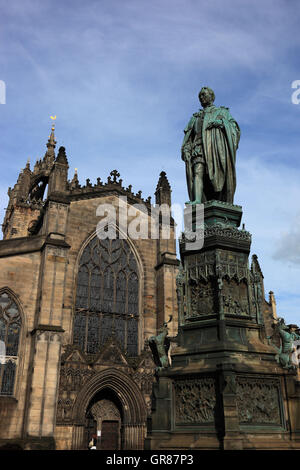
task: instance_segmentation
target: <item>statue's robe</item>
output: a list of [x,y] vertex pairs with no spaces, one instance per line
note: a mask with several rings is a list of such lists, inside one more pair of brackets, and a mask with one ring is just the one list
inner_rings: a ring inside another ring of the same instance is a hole
[[[203,202],[214,199],[232,203],[236,187],[236,173],[235,169],[236,153],[240,137],[240,130],[238,125],[229,112],[228,108],[222,107],[216,107],[213,105],[193,114],[193,115],[184,131],[185,135],[182,147],[182,158],[186,164],[187,186],[190,200],[193,201],[193,178],[192,159],[191,155],[193,144],[199,125],[197,120],[203,119],[202,128],[202,149],[206,168],[204,178],[204,187]],[[223,129],[215,127],[208,129],[206,128],[216,120],[222,121]]]

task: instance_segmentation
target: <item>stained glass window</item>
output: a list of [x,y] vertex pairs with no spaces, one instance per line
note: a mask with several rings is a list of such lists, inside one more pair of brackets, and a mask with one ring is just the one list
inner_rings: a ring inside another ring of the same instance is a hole
[[19,309],[17,305],[8,292],[2,292],[0,295],[0,395],[13,395],[14,389],[16,370],[18,359],[18,351],[21,323],[21,319]]
[[131,356],[137,355],[138,349],[139,286],[138,268],[135,256],[126,240],[121,239],[109,240],[101,240],[97,236],[88,243],[80,258],[77,283],[73,339],[73,343],[77,345],[85,352],[89,354],[96,354],[101,346],[107,341],[114,331],[123,349]]

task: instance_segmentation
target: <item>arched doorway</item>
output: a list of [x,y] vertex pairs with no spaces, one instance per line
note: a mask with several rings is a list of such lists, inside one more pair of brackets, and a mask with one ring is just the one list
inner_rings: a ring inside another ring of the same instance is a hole
[[107,388],[102,390],[93,397],[88,407],[85,429],[86,443],[90,442],[92,436],[96,435],[97,442],[96,446],[98,450],[120,450],[122,447],[122,422],[123,412],[121,403],[113,390]]
[[72,449],[87,449],[88,443],[93,434],[98,434],[97,441],[97,449],[116,450],[143,449],[146,432],[146,405],[140,389],[134,381],[126,374],[120,370],[111,368],[103,371],[92,377],[80,391],[75,402],[73,412],[73,423],[74,421]]

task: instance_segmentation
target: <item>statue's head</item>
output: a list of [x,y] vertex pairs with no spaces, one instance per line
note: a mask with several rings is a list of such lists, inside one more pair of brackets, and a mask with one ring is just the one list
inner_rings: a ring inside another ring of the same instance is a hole
[[288,324],[290,325],[287,325],[289,329],[290,332],[295,332],[299,330],[299,329],[298,325],[292,324]]
[[213,90],[211,88],[207,87],[202,87],[202,88],[199,93],[198,97],[201,104],[204,107],[212,105],[215,99],[215,95]]

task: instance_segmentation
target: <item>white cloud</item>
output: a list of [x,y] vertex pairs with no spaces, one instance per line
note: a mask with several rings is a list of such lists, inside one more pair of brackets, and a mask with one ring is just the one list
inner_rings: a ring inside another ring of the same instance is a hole
[[[287,233],[299,218],[300,185],[299,187],[300,170],[295,168],[290,169],[286,166],[278,164],[272,165],[257,157],[244,159],[246,155],[239,154],[237,167],[238,175],[238,183],[235,202],[243,206],[243,221],[248,229],[252,234],[252,253],[257,254],[264,276],[266,295],[270,290],[274,291],[277,301],[278,315],[284,315],[289,322],[297,322],[295,316],[298,308],[299,296],[300,266],[292,263],[291,259],[299,254],[299,247],[296,242],[299,225]],[[288,238],[289,246],[283,244]],[[294,244],[290,244],[291,238]]]
[[289,230],[284,231],[280,237],[277,242],[277,248],[273,256],[275,260],[276,259],[280,260],[294,264],[300,265],[300,210],[291,220],[290,225],[285,228]]

